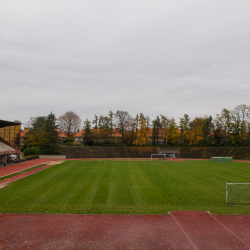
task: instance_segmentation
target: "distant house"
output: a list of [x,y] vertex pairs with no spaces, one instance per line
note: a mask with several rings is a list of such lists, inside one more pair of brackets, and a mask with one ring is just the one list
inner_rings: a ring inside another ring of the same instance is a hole
[[[158,143],[162,144],[166,144],[167,143],[167,139],[163,138],[164,134],[164,130],[163,128],[159,128],[158,137]],[[82,140],[85,130],[83,129],[80,131],[73,137],[75,142],[78,144],[82,144]],[[114,129],[112,135],[113,138],[115,142],[123,141],[122,140],[122,134],[116,129]],[[100,135],[101,131],[100,129],[94,130],[96,129],[91,129],[92,132],[95,133],[95,141],[99,142],[99,141],[101,137]],[[153,128],[148,128],[148,135],[152,142],[153,139]],[[181,132],[178,128],[178,133],[180,134]],[[156,142],[156,137],[155,139],[155,144]],[[179,141],[180,143],[180,138]]]
[[84,129],[80,131],[72,138],[74,138],[74,142],[78,143],[76,144],[81,144],[82,139],[83,135],[83,133],[86,131]]
[[22,133],[21,131],[20,138],[20,145],[23,146],[23,139],[26,133],[29,132],[29,129],[25,129]]
[[64,141],[67,137],[67,134],[63,132],[62,132],[58,129],[55,130],[58,132],[58,135],[61,140],[61,143],[63,143],[63,139]]
[[[63,140],[67,138],[67,134],[63,132],[62,132],[58,129],[55,130],[59,133],[58,134],[60,139],[61,139],[61,144],[63,141]],[[25,135],[29,132],[29,129],[25,129],[20,135],[20,144],[22,147],[23,143],[23,139]]]
[[[74,141],[78,144],[81,144],[82,142],[83,135],[85,132],[85,130],[83,129],[77,133],[74,137]],[[118,130],[114,129],[112,135],[112,136],[116,142],[121,141],[122,137],[121,133]],[[91,129],[91,132],[95,133],[95,140],[97,141],[101,140],[100,139],[101,130],[99,129],[95,130],[97,129]]]

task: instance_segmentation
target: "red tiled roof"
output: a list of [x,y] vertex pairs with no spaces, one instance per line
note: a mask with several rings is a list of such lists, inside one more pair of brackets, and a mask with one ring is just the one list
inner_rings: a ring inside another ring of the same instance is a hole
[[74,137],[81,137],[84,132],[84,128],[83,130],[79,131]]
[[[83,129],[77,133],[74,137],[82,137],[84,132],[86,131]],[[117,137],[121,137],[122,136],[119,132],[118,130],[114,129],[113,132],[114,136]],[[97,129],[91,129],[91,132],[95,132],[100,133],[100,129],[95,130]]]
[[[56,129],[57,133],[58,131],[58,136],[62,138],[66,138],[67,137],[66,133],[62,132],[61,133],[59,129]],[[29,129],[25,129],[20,135],[20,137],[24,137],[27,132],[29,132]]]
[[62,132],[58,129],[55,130],[58,132],[58,136],[62,138],[67,138],[67,134],[63,132]]
[[[122,137],[122,134],[116,129],[113,130],[113,135],[116,137]],[[84,132],[86,131],[83,129],[77,133],[74,137],[82,137]],[[153,132],[153,128],[149,128],[148,131],[148,132],[151,136]],[[161,133],[164,133],[164,129],[162,128],[160,128],[159,131],[159,136],[161,136]],[[92,132],[96,132],[96,129],[91,129]],[[97,133],[101,132],[100,131],[100,129],[97,129]],[[181,133],[180,129],[178,129],[178,133]]]
[[122,137],[122,134],[116,129],[114,129],[113,132],[114,135],[115,133],[115,137]]
[[20,135],[20,137],[24,137],[27,132],[29,132],[29,129],[25,129]]

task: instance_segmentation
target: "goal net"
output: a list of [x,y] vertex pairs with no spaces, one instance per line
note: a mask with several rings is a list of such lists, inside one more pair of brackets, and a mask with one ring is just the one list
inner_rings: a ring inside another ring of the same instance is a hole
[[227,183],[226,186],[226,202],[228,205],[235,206],[250,206],[250,183]]
[[172,161],[172,154],[151,154],[151,161],[161,160],[168,161]]

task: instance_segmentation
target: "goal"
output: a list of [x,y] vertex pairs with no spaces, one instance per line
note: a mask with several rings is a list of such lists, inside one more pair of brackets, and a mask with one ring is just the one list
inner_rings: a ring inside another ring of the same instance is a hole
[[151,161],[160,160],[168,161],[172,161],[172,154],[151,154]]
[[226,202],[228,205],[235,206],[250,206],[250,183],[227,183],[226,186]]

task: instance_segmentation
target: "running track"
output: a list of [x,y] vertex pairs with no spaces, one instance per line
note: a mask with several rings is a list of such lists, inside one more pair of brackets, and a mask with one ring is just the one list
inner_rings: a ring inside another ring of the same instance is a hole
[[[212,215],[208,212],[188,211],[176,211],[169,214],[171,215],[64,215],[16,214],[0,214],[0,249],[179,249],[207,249],[250,249],[250,215]],[[43,159],[45,160],[36,160],[6,167],[0,169],[0,176],[3,176],[54,160]]]
[[197,250],[198,249],[215,250],[228,249],[250,249],[250,216],[246,215],[242,216],[230,215],[211,215],[207,212],[192,212],[171,212],[171,215],[50,215],[0,214],[0,249],[107,249],[174,249],[178,250],[187,249]]
[[46,163],[47,162],[54,161],[56,160],[44,159],[35,159],[37,160],[33,160],[8,166],[6,167],[1,167],[0,170],[0,177],[1,177],[15,173],[26,169],[31,168],[38,165]]

